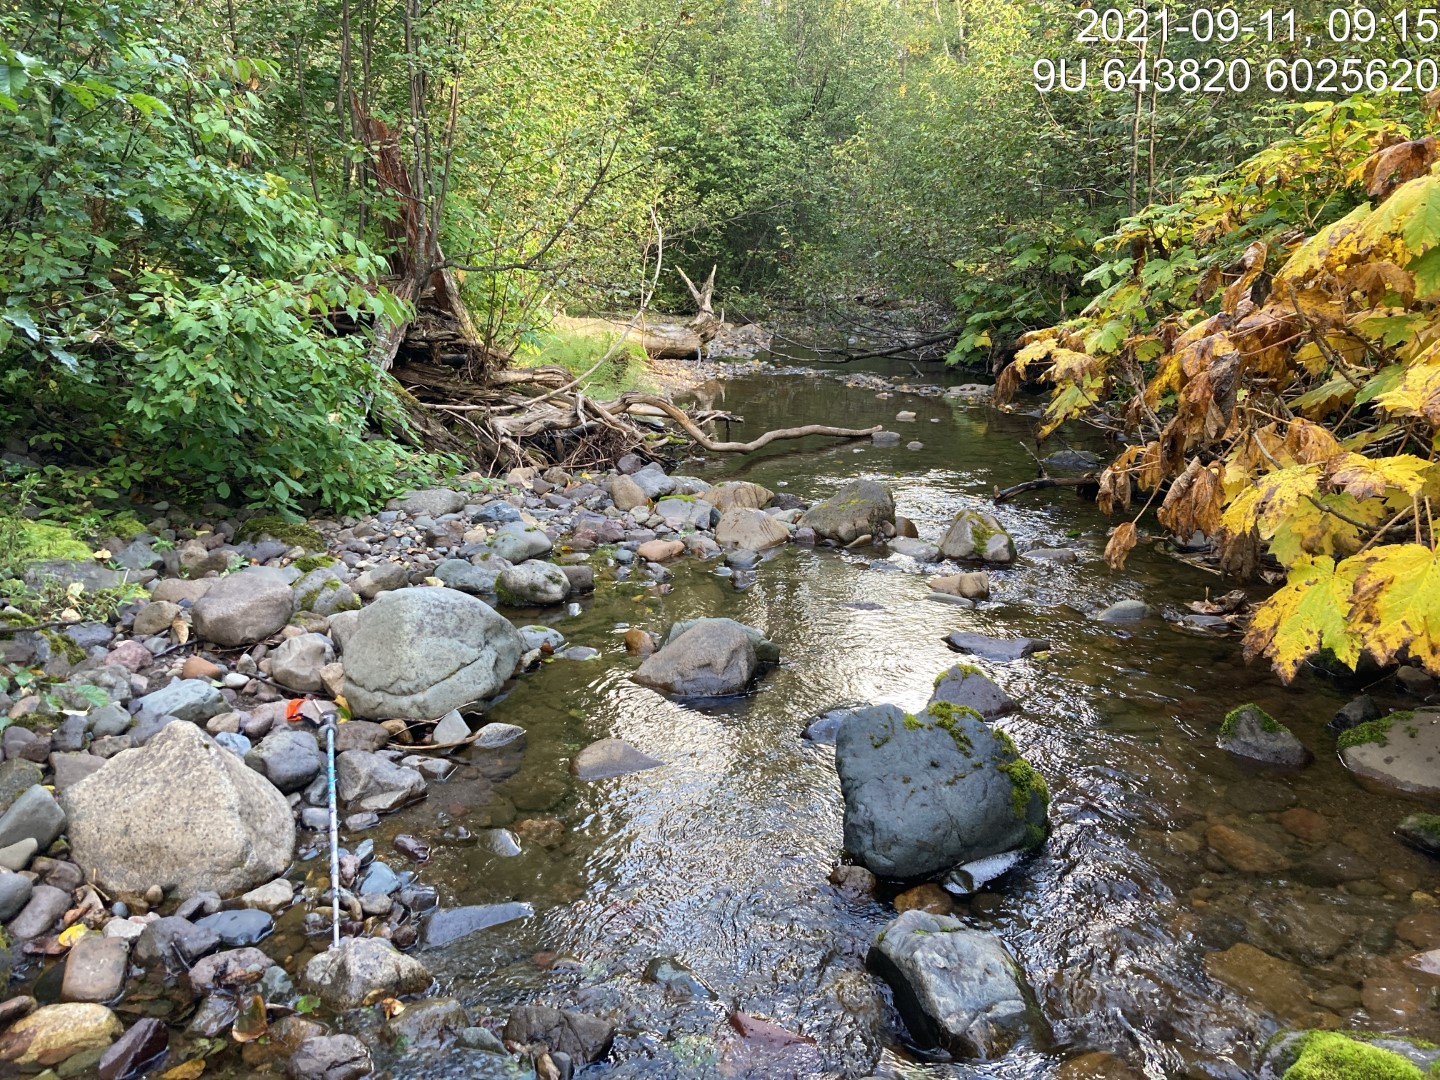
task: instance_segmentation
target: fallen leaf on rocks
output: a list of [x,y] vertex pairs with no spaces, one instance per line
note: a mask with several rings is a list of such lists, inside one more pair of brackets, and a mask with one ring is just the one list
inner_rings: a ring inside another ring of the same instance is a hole
[[205,1062],[203,1058],[197,1058],[182,1063],[160,1075],[159,1080],[196,1080],[205,1072]]

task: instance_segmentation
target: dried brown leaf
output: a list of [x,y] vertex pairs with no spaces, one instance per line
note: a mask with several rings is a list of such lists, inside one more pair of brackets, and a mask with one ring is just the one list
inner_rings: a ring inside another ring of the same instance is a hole
[[1138,542],[1137,527],[1132,521],[1120,524],[1113,531],[1105,549],[1104,558],[1111,569],[1117,571],[1123,569],[1128,555]]

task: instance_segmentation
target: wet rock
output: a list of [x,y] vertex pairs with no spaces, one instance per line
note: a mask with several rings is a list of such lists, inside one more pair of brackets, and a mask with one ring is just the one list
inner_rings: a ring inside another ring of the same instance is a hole
[[591,744],[578,753],[571,763],[571,771],[578,779],[590,781],[624,775],[661,766],[664,762],[645,754],[621,739],[604,739]]
[[842,895],[852,899],[867,899],[873,896],[877,887],[877,880],[874,874],[864,867],[847,864],[840,864],[833,869],[828,877],[828,881],[835,886]]
[[1066,548],[1033,547],[1022,553],[1026,560],[1054,565],[1074,565],[1078,560],[1078,554],[1074,549]]
[[1301,767],[1308,764],[1314,757],[1288,728],[1276,721],[1257,706],[1251,704],[1238,707],[1227,714],[1220,730],[1216,746],[1235,755],[1266,764],[1289,767]]
[[884,486],[874,481],[858,480],[844,486],[833,495],[811,507],[798,521],[799,526],[812,529],[817,536],[843,544],[847,544],[866,534],[874,535],[883,523],[894,524],[895,510],[892,496]]
[[561,603],[569,593],[569,580],[561,568],[551,563],[538,560],[529,560],[501,571],[495,581],[495,592],[500,603],[511,607],[538,607]]
[[30,940],[48,934],[70,906],[71,894],[67,891],[45,885],[34,885],[26,905],[7,927],[10,937],[18,941]]
[[576,1062],[587,1064],[600,1060],[608,1053],[615,1036],[615,1027],[603,1019],[583,1013],[544,1006],[524,1006],[513,1011],[506,1023],[502,1037],[506,1042],[532,1046],[542,1045],[551,1051],[567,1054]]
[[289,620],[293,612],[291,588],[284,575],[269,567],[251,567],[216,581],[191,608],[194,631],[202,639],[226,646],[234,646],[256,642],[278,632]]
[[292,1080],[360,1080],[373,1072],[373,1063],[369,1050],[361,1040],[352,1035],[313,1036],[301,1043],[286,1066],[286,1075]]
[[[1327,1080],[1332,1077],[1338,1080],[1401,1080],[1405,1077],[1427,1075],[1440,1059],[1440,1050],[1403,1039],[1375,1034],[1316,1030],[1281,1033],[1266,1044],[1261,1057],[1266,1076],[1292,1075],[1289,1071],[1304,1058],[1304,1062],[1292,1076],[1304,1079]],[[1407,1061],[1414,1071],[1406,1067]]]
[[1400,712],[1366,723],[1342,733],[1338,741],[1342,763],[1354,774],[1382,786],[1425,797],[1440,797],[1440,710],[1420,710],[1413,713]]
[[492,1054],[501,1055],[506,1053],[504,1045],[498,1037],[487,1029],[482,1027],[467,1027],[460,1032],[458,1039],[459,1045],[466,1049],[487,1052]]
[[591,593],[595,591],[595,581],[594,570],[591,566],[575,565],[565,565],[560,568],[568,580],[570,596]]
[[334,649],[328,637],[317,633],[305,633],[288,639],[270,653],[271,677],[282,686],[301,693],[314,693],[324,689],[320,670],[335,659]]
[[31,880],[24,875],[8,870],[0,870],[0,922],[8,922],[23,909],[30,899],[33,887]]
[[111,894],[132,898],[157,885],[182,897],[208,889],[229,896],[273,879],[291,864],[296,827],[286,798],[270,783],[190,723],[168,725],[144,747],[123,751],[100,770],[63,793],[74,860]]
[[892,553],[904,556],[921,563],[930,563],[938,561],[940,557],[938,546],[917,539],[903,536],[897,536],[887,541],[887,546]]
[[471,745],[474,750],[494,752],[504,750],[516,751],[524,749],[526,742],[526,729],[517,725],[493,722],[483,725],[476,739]]
[[695,625],[667,641],[665,646],[644,661],[632,678],[641,685],[678,697],[708,697],[738,694],[747,689],[759,666],[755,648],[749,635],[739,625],[727,620],[698,620]]
[[967,631],[955,631],[945,638],[946,644],[957,652],[979,656],[983,659],[1000,662],[1008,662],[1026,657],[1038,652],[1048,651],[1051,646],[1049,640],[1029,638],[997,638]]
[[836,764],[845,804],[844,825],[845,848],[863,865],[884,877],[906,878],[935,874],[952,866],[1021,847],[1035,847],[1044,841],[1047,823],[1048,792],[1043,781],[1010,744],[970,711],[938,702],[914,717],[889,704],[856,711],[841,725],[836,744]]
[[218,934],[198,927],[186,918],[179,916],[167,916],[154,921],[143,929],[134,946],[135,961],[144,964],[162,962],[172,971],[187,970],[203,957],[217,950],[221,944]]
[[1000,1057],[1032,1024],[1032,1014],[1014,960],[995,936],[967,928],[956,919],[912,909],[883,928],[867,956],[867,964],[893,988],[896,1004],[912,1036],[921,1046],[940,1047],[957,1056],[990,1060]]
[[191,988],[196,994],[206,994],[222,990],[234,990],[255,985],[258,977],[274,964],[264,953],[254,947],[243,947],[213,953],[196,962],[189,970],[187,978]]
[[338,756],[336,770],[337,798],[348,804],[358,804],[366,808],[378,808],[383,804],[387,810],[423,796],[426,786],[423,775],[417,770],[399,765],[376,753],[352,749]]
[[986,572],[979,572],[940,576],[928,579],[927,584],[931,590],[948,595],[962,597],[968,599],[987,599],[990,594],[990,579]]
[[123,1031],[123,1026],[117,1017],[104,1005],[89,1003],[62,1003],[44,1006],[19,1020],[0,1038],[0,1060],[23,1066],[33,1065],[46,1066],[56,1064],[82,1052],[107,1048]]
[[1122,623],[1139,622],[1145,620],[1150,615],[1150,609],[1143,601],[1132,599],[1126,599],[1112,604],[1094,615],[1094,619],[1099,622],[1110,623]]
[[241,895],[238,901],[245,907],[262,911],[275,915],[289,907],[294,898],[294,889],[291,883],[282,877]]
[[932,883],[925,883],[898,894],[894,900],[894,906],[898,914],[913,910],[939,915],[951,915],[954,911],[954,902],[944,888]]
[[802,731],[801,737],[818,745],[834,745],[840,727],[848,716],[855,711],[866,706],[848,706],[829,710],[810,719]]
[[222,944],[233,948],[257,944],[271,933],[274,928],[274,919],[267,912],[257,909],[245,909],[219,911],[199,919],[195,925],[202,930],[216,934]]
[[1291,1023],[1307,1023],[1322,1012],[1309,1001],[1309,989],[1297,966],[1278,959],[1243,941],[1222,952],[1208,954],[1204,960],[1204,970],[1209,977],[1228,986],[1257,1006]]
[[1012,563],[1016,557],[1015,545],[996,518],[985,512],[966,509],[958,512],[939,543],[939,550],[944,558],[958,560],[977,560],[999,564]]
[[670,626],[663,644],[668,646],[692,629],[702,625],[719,624],[740,629],[747,636],[754,648],[757,659],[762,663],[779,663],[781,655],[779,646],[765,637],[762,631],[729,618],[703,618],[677,621]]
[[324,757],[315,736],[309,731],[291,730],[274,730],[244,757],[245,763],[265,777],[281,792],[286,794],[304,789],[320,772],[324,765]]
[[790,534],[785,525],[774,516],[761,510],[736,506],[724,511],[715,530],[715,541],[722,545],[732,545],[736,548],[758,552],[788,542]]
[[62,1001],[103,1003],[117,997],[124,985],[129,959],[130,943],[124,939],[88,933],[73,945],[65,960],[60,996]]
[[1368,694],[1362,694],[1339,709],[1327,724],[1327,730],[1336,735],[1370,721],[1379,719],[1382,714],[1380,708]]
[[410,1005],[402,1012],[388,1021],[382,1029],[382,1037],[389,1043],[398,1045],[406,1050],[440,1048],[454,1043],[469,1023],[464,1006],[454,998],[430,998]]
[[47,789],[37,783],[26,789],[0,817],[0,847],[8,847],[26,839],[35,841],[38,849],[42,850],[49,847],[66,827],[66,814]]
[[762,509],[768,505],[774,497],[774,493],[761,485],[745,481],[729,481],[710,488],[706,495],[706,500],[723,514],[733,508],[748,509]]
[[303,977],[303,988],[320,997],[327,1006],[337,1011],[345,1011],[359,1006],[369,1000],[422,992],[431,984],[431,976],[423,964],[400,952],[387,942],[377,938],[354,938],[343,941],[339,947],[316,955],[306,966]]
[[1320,887],[1331,887],[1342,884],[1373,879],[1377,873],[1375,865],[1361,855],[1338,843],[1330,843],[1307,854],[1295,864],[1293,872],[1295,877],[1308,884]]
[[345,646],[345,695],[355,716],[429,720],[494,694],[512,674],[521,654],[521,639],[512,625],[482,601],[449,588],[410,588],[384,593],[358,615],[355,628]]
[[212,717],[229,710],[230,706],[218,689],[205,680],[195,679],[182,679],[139,699],[135,706],[139,711],[156,715],[167,715],[201,725]]
[[99,1080],[124,1080],[141,1075],[149,1064],[165,1053],[169,1045],[169,1031],[161,1020],[147,1017],[139,1020],[102,1054],[98,1063]]
[[941,702],[964,708],[973,709],[987,720],[1008,714],[1016,708],[1015,702],[997,685],[972,665],[957,664],[946,670],[937,680],[929,703]]
[[1329,840],[1330,832],[1329,824],[1323,816],[1307,808],[1293,807],[1279,814],[1278,821],[1291,835],[1308,842],[1319,843]]
[[879,431],[871,435],[872,444],[877,447],[891,447],[899,445],[902,441],[902,437],[899,433],[890,431]]
[[1242,872],[1268,874],[1279,873],[1290,868],[1290,860],[1260,838],[1227,825],[1215,825],[1206,830],[1206,842],[1209,848],[1234,869]]
[[685,965],[673,957],[661,956],[649,960],[645,970],[645,979],[663,988],[667,994],[674,997],[698,1000],[715,1000],[716,994]]

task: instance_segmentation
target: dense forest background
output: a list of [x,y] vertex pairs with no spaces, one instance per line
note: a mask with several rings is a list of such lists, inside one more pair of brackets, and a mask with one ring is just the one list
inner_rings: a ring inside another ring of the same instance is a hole
[[[649,0],[491,3],[486,0],[207,0],[177,5],[138,0],[12,0],[0,9],[0,230],[0,426],[55,465],[41,487],[73,505],[144,494],[276,506],[358,507],[445,463],[379,434],[398,424],[391,385],[367,358],[368,334],[402,317],[410,295],[395,282],[395,221],[404,215],[412,248],[453,271],[480,333],[498,353],[523,355],[550,346],[557,311],[633,311],[654,284],[653,308],[683,307],[686,295],[669,267],[718,270],[720,304],[750,317],[797,309],[818,323],[868,304],[957,331],[956,360],[1005,360],[1020,334],[1076,314],[1120,273],[1102,239],[1134,244],[1120,224],[1133,214],[1175,231],[1181,200],[1258,151],[1293,138],[1313,113],[1256,83],[1244,94],[1161,94],[1143,89],[1039,95],[1031,83],[1036,58],[1076,56],[1074,7],[1051,0],[739,0],[682,6]],[[1350,178],[1301,190],[1265,226],[1307,228],[1347,209],[1363,194]],[[397,136],[413,202],[406,216],[376,181],[375,124]],[[1348,103],[1397,126],[1420,121],[1421,100],[1416,94]],[[1209,55],[1294,55],[1296,43],[1188,46]],[[1120,43],[1111,53],[1136,57],[1151,44]],[[1345,50],[1324,41],[1306,55]]]

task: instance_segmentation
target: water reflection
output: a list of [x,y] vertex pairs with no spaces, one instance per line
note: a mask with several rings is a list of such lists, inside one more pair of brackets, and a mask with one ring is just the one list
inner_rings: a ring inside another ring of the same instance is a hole
[[[450,903],[530,900],[537,917],[463,939],[430,962],[467,1005],[497,1012],[533,998],[624,1016],[617,1075],[702,1076],[727,1063],[731,1075],[922,1075],[1013,1078],[1049,1076],[1084,1049],[1108,1050],[1146,1077],[1243,1077],[1276,1024],[1314,1017],[1431,1037],[1439,1033],[1431,997],[1394,971],[1415,944],[1395,941],[1395,922],[1415,914],[1438,883],[1433,866],[1388,835],[1407,804],[1361,791],[1335,762],[1324,724],[1346,695],[1314,680],[1287,690],[1264,669],[1244,667],[1233,644],[1181,635],[1158,618],[1123,629],[1094,623],[1088,615],[1119,598],[1142,597],[1155,608],[1202,596],[1218,579],[1141,548],[1122,578],[1101,563],[1105,521],[1063,490],[994,510],[1018,541],[1079,548],[1075,565],[1022,563],[998,575],[994,604],[972,612],[928,601],[923,574],[869,565],[874,554],[782,549],[743,593],[699,564],[683,563],[664,597],[605,587],[579,617],[556,622],[571,641],[603,649],[597,663],[555,663],[522,681],[492,716],[531,731],[521,773],[496,785],[499,819],[557,815],[570,830],[563,845],[505,860],[473,847],[440,848],[428,873]],[[841,846],[841,804],[830,752],[797,738],[805,718],[844,702],[887,700],[913,709],[927,699],[935,675],[957,658],[941,642],[952,629],[1048,637],[1050,655],[986,669],[1024,708],[1001,724],[1051,781],[1054,833],[1042,853],[963,906],[960,914],[1003,935],[1020,960],[1056,1037],[1053,1047],[1024,1046],[984,1067],[916,1062],[883,987],[862,968],[871,937],[894,912],[884,901],[847,901],[826,879]],[[986,505],[993,490],[1035,475],[1032,458],[1020,450],[1028,422],[925,398],[881,398],[822,377],[746,378],[702,390],[708,400],[746,416],[734,438],[807,422],[888,423],[926,446],[877,450],[812,439],[685,466],[709,479],[742,478],[813,499],[860,475],[888,482],[901,512],[933,538],[961,505]],[[675,619],[726,615],[766,630],[786,658],[754,695],[719,709],[684,708],[632,683],[617,625],[664,631]],[[1246,699],[1262,702],[1317,752],[1318,762],[1301,776],[1260,777],[1213,747],[1223,712]],[[600,737],[620,737],[667,764],[649,772],[584,785],[571,781],[566,763],[581,746]],[[1209,978],[1204,959],[1246,941],[1293,965],[1298,1003],[1264,970],[1244,995]],[[1207,830],[1220,824],[1268,841],[1297,869],[1278,880],[1233,872],[1206,850]],[[748,1059],[723,1020],[729,1009],[749,1011],[814,1039],[815,1045]],[[1279,820],[1294,805],[1319,813],[1332,844],[1373,863],[1369,878],[1327,877],[1323,843],[1300,842]],[[655,956],[679,957],[718,999],[675,1002],[641,976]],[[463,1076],[463,1062],[448,1060],[420,1071]],[[916,423],[894,425],[899,408],[916,411]]]

